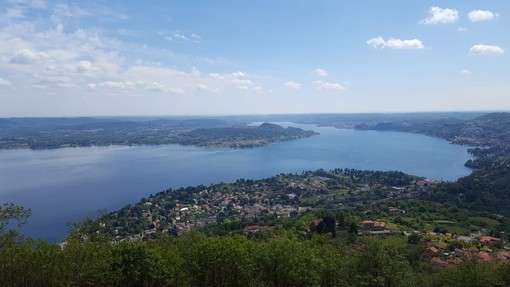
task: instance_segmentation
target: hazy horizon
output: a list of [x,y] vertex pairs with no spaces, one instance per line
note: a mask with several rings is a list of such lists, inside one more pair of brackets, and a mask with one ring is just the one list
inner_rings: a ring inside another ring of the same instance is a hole
[[400,112],[355,112],[351,113],[347,112],[331,113],[274,113],[270,114],[264,113],[242,114],[174,114],[160,115],[156,114],[152,115],[148,114],[136,114],[114,115],[102,114],[104,115],[44,115],[26,116],[22,115],[18,116],[12,116],[0,117],[4,119],[15,118],[166,118],[204,118],[211,117],[209,118],[234,117],[261,117],[284,116],[309,116],[320,115],[327,116],[344,115],[348,116],[378,115],[384,116],[385,115],[407,115],[430,114],[434,114],[438,115],[445,114],[479,114],[502,113],[510,113],[510,110],[467,110],[463,111],[414,111],[408,112],[404,111]]
[[342,114],[497,111],[510,110],[510,88],[507,50],[510,44],[506,28],[510,26],[510,7],[506,2],[497,0],[460,2],[442,1],[393,1],[391,5],[382,1],[259,1],[255,2],[213,1],[197,3],[170,1],[152,3],[113,1],[78,2],[39,0],[4,0],[0,9],[0,117],[151,116],[202,116],[298,114]]

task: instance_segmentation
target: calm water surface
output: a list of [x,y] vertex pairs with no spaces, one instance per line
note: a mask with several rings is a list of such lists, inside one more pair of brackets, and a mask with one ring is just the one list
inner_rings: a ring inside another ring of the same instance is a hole
[[399,170],[408,173],[431,178],[453,180],[469,174],[470,170],[464,167],[464,163],[471,158],[465,147],[450,144],[443,140],[416,134],[389,132],[345,130],[307,125],[298,126],[320,132],[319,136],[252,149],[226,149],[186,147],[177,145],[125,147],[118,146],[43,150],[14,150],[0,151],[0,202],[10,201],[32,209],[32,217],[22,231],[26,235],[58,241],[68,234],[67,223],[79,221],[86,216],[95,217],[102,208],[111,211],[168,188],[175,188],[192,185],[234,181],[239,178],[259,179],[282,173],[320,169],[349,168],[373,170]]

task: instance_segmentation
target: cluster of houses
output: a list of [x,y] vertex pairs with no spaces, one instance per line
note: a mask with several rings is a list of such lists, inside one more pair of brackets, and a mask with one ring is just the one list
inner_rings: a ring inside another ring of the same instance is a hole
[[[288,190],[276,190],[272,188],[257,185],[233,188],[227,192],[208,188],[193,194],[192,200],[184,201],[179,201],[167,196],[155,196],[148,199],[140,206],[144,211],[128,218],[128,222],[135,223],[143,220],[148,228],[134,235],[121,236],[122,226],[113,227],[114,242],[125,241],[137,241],[150,237],[155,236],[157,232],[164,232],[179,236],[195,228],[217,224],[221,216],[228,218],[240,218],[249,220],[268,215],[280,218],[285,218],[297,213],[312,209],[312,207],[299,207],[298,199],[306,194],[315,193],[327,190],[326,179],[316,177],[315,180],[288,182]],[[446,238],[428,241],[428,247],[423,252],[429,257],[434,267],[443,267],[455,264],[462,261],[466,257],[475,257],[482,261],[491,261],[495,260],[510,261],[510,251],[496,251],[492,247],[500,242],[499,238],[478,235],[465,236],[429,234],[437,237],[443,236],[467,243],[477,240],[484,248],[470,248],[464,249],[458,248],[451,252],[446,252]],[[369,191],[375,188],[389,188],[392,192],[389,197],[400,197],[424,191],[428,186],[437,183],[429,180],[420,180],[407,187],[383,187],[375,185],[361,184],[352,192]],[[392,235],[400,232],[393,226],[389,227],[385,222],[376,220],[365,220],[360,223],[358,235]],[[244,235],[250,235],[257,232],[274,230],[275,226],[267,226],[253,225],[243,228]],[[389,214],[397,214],[406,212],[395,207],[389,207]],[[169,208],[169,202],[175,203]],[[318,221],[313,224],[318,225]]]
[[[290,217],[293,213],[297,213],[314,208],[310,206],[304,207],[299,207],[299,198],[313,195],[320,199],[322,193],[328,194],[327,178],[316,176],[311,179],[291,181],[284,187],[275,188],[270,186],[246,185],[232,189],[227,192],[212,188],[202,190],[193,194],[192,201],[182,202],[177,201],[174,207],[168,210],[167,205],[170,201],[176,201],[172,196],[155,196],[148,199],[142,204],[143,214],[129,217],[128,222],[133,224],[142,220],[149,222],[146,229],[135,235],[122,235],[121,231],[123,226],[114,227],[113,233],[116,241],[125,240],[137,241],[147,237],[153,236],[159,231],[166,232],[176,235],[180,235],[198,227],[216,224],[221,215],[251,220],[260,216],[269,214],[278,218]],[[407,187],[388,187],[377,184],[360,184],[351,190],[353,194],[370,191],[376,188],[393,190],[389,197],[399,197],[423,191],[427,186],[436,183],[429,180],[420,180]],[[376,235],[392,234],[398,231],[377,224],[377,222],[372,223],[364,222],[359,233]],[[339,206],[344,206],[340,202]]]
[[[279,218],[285,218],[290,217],[292,213],[302,212],[311,209],[311,207],[296,207],[295,205],[281,204],[279,199],[283,196],[291,201],[298,196],[294,193],[273,192],[269,189],[258,188],[256,192],[251,192],[241,189],[232,191],[227,193],[206,189],[197,193],[193,200],[193,204],[185,203],[176,203],[172,209],[162,211],[165,205],[168,201],[164,198],[152,197],[142,204],[143,211],[140,216],[132,216],[128,218],[129,222],[134,223],[140,220],[149,221],[148,228],[137,234],[121,237],[120,232],[122,226],[115,227],[113,231],[114,241],[136,241],[153,236],[159,231],[168,233],[179,236],[195,228],[202,227],[208,225],[217,224],[220,214],[225,214],[229,217],[235,217],[250,220],[263,215],[269,215]],[[323,184],[311,183],[310,185],[304,184],[300,184],[300,188],[309,189],[324,188]]]
[[[494,261],[505,262],[510,262],[510,250],[501,248],[505,245],[502,239],[478,233],[473,233],[468,236],[459,236],[449,233],[444,234],[432,232],[426,234],[430,241],[427,241],[427,246],[424,251],[424,255],[430,258],[430,261],[433,267],[438,268],[451,266],[459,264],[468,259],[475,259],[484,262],[490,262]],[[387,228],[385,222],[372,220],[363,220],[357,235],[389,235],[396,234],[397,230],[393,228]],[[456,240],[471,246],[467,248],[456,248],[452,251],[449,251],[447,241]]]
[[[502,247],[504,242],[499,238],[479,234],[481,233],[473,233],[468,236],[458,236],[454,234],[438,234],[433,232],[429,232],[428,235],[436,239],[427,242],[428,247],[424,251],[424,255],[429,256],[433,267],[439,268],[457,265],[467,259],[475,259],[482,262],[490,262],[494,261],[505,262],[510,262],[510,251],[505,249],[497,248],[496,245]],[[448,244],[444,242],[450,240],[456,240],[471,246],[462,248],[458,247],[453,250],[447,250]]]
[[382,221],[365,220],[361,222],[361,229],[358,230],[358,235],[391,235],[397,233],[398,230],[394,229],[396,228],[386,228],[386,223]]

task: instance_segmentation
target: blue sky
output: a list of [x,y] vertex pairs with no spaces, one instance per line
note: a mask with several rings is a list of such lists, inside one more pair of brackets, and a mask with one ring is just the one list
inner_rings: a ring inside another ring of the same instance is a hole
[[0,2],[0,116],[187,115],[395,112],[438,111],[510,110],[510,5],[505,1],[410,1],[406,0],[334,1],[266,0],[248,1],[87,1],[4,0]]

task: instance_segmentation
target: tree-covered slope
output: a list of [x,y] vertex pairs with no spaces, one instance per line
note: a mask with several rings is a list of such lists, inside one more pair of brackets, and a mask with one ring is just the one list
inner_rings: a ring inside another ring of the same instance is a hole
[[147,145],[176,144],[212,147],[249,147],[266,145],[271,143],[309,137],[317,134],[312,131],[305,131],[301,129],[290,127],[286,129],[276,125],[266,123],[259,127],[247,126],[245,124],[217,119],[154,119],[149,120],[141,119],[134,120],[118,118],[12,118],[10,119],[0,119],[0,149],[26,148],[35,149],[44,149],[66,147],[101,146],[112,145]]
[[356,127],[360,129],[390,130],[420,133],[446,139],[454,143],[472,146],[469,150],[476,158],[466,161],[466,166],[476,169],[472,174],[448,185],[445,190],[435,192],[430,198],[440,201],[446,201],[454,203],[462,207],[502,214],[510,217],[510,113],[491,113],[471,119],[444,119],[427,121],[417,120],[390,122],[382,122],[374,124],[361,124]]

